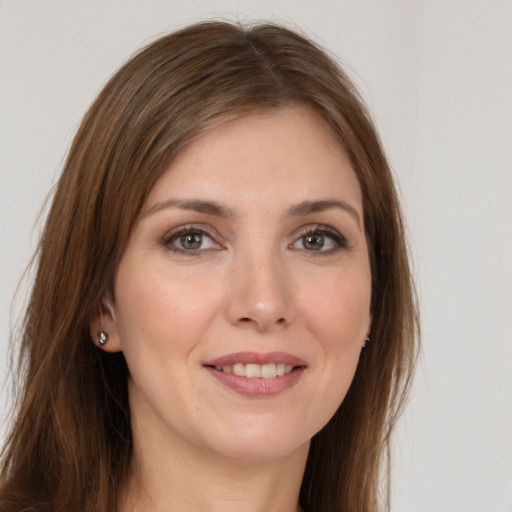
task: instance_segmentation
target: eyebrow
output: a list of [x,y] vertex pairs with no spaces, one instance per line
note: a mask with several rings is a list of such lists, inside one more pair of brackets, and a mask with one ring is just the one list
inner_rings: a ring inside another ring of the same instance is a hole
[[172,207],[218,217],[225,218],[231,218],[235,217],[234,212],[229,208],[214,201],[198,199],[183,200],[171,198],[157,203],[145,212],[143,216],[146,217],[151,215],[164,209],[170,208]]
[[[162,210],[174,207],[183,210],[191,211],[222,218],[235,218],[236,216],[233,210],[217,202],[208,200],[196,199],[181,200],[181,199],[170,198],[155,204],[144,213],[142,217],[148,217]],[[323,200],[308,200],[300,203],[289,208],[285,215],[295,217],[306,216],[313,213],[323,212],[330,209],[337,208],[347,212],[354,218],[357,223],[358,227],[361,227],[361,219],[356,209],[346,202],[338,199],[327,199]]]
[[305,216],[314,213],[322,212],[330,209],[337,208],[344,210],[352,216],[356,221],[359,228],[361,228],[361,219],[356,209],[345,201],[334,199],[325,199],[327,200],[304,201],[289,208],[287,212],[288,216]]

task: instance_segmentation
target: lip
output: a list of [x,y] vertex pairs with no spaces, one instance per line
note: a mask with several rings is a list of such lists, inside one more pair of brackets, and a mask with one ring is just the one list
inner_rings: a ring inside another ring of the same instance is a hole
[[296,367],[307,367],[306,362],[298,357],[284,352],[272,352],[262,353],[245,351],[229,354],[213,360],[203,363],[204,366],[225,366],[232,365],[236,363],[249,364],[257,364],[261,365],[273,363],[282,363],[286,365],[290,365]]
[[[203,367],[215,378],[221,383],[241,395],[247,397],[259,398],[275,396],[285,391],[293,386],[300,380],[307,368],[306,362],[300,358],[284,352],[270,352],[266,353],[248,352],[238,352],[221,357],[204,363]],[[283,375],[268,379],[260,378],[249,378],[218,370],[214,367],[234,365],[236,363],[265,365],[263,364],[278,363],[294,366],[292,371]]]

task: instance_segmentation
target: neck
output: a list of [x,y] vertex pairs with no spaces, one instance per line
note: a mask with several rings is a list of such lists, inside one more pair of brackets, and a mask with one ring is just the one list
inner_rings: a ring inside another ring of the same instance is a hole
[[139,442],[134,428],[134,453],[130,475],[122,491],[118,512],[136,512],[147,510],[155,512],[166,512],[177,510],[184,512],[206,511],[211,512],[295,512],[299,511],[298,498],[308,452],[309,444],[303,446],[287,456],[278,459],[264,460],[242,460],[229,458],[183,443],[162,443],[162,439],[157,440],[144,438],[144,443]]

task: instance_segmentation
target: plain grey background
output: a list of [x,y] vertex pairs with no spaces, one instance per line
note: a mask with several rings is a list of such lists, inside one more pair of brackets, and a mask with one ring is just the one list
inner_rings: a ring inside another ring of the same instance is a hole
[[[164,33],[197,20],[211,17],[243,20],[268,19],[296,26],[333,52],[356,81],[373,112],[402,190],[421,304],[424,349],[411,401],[400,427],[395,450],[393,510],[399,512],[510,512],[512,508],[512,185],[512,2],[508,0],[354,0],[154,1],[98,1],[0,0],[0,379],[4,380],[9,330],[23,304],[24,286],[11,312],[11,298],[34,249],[41,226],[35,220],[61,168],[65,153],[84,111],[110,75],[136,49]],[[2,418],[10,399],[7,387],[0,398]]]

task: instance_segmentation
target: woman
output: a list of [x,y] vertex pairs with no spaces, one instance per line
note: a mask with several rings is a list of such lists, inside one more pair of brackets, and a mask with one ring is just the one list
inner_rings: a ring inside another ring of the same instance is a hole
[[381,507],[379,476],[394,425],[404,401],[414,363],[417,320],[400,211],[390,172],[371,120],[350,81],[325,53],[300,35],[278,26],[264,25],[246,29],[224,22],[198,24],[157,40],[126,63],[103,89],[79,128],[60,179],[39,248],[37,272],[20,349],[25,378],[13,427],[3,454],[0,501],[5,510],[101,510],[122,511],[155,510],[375,511]]

